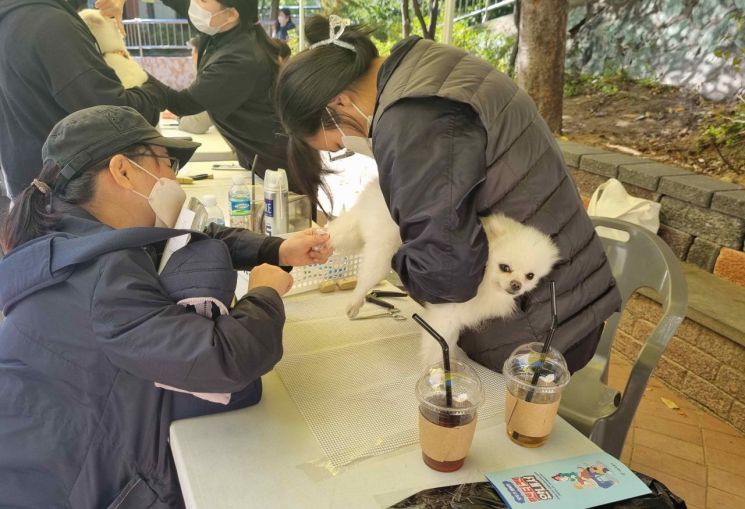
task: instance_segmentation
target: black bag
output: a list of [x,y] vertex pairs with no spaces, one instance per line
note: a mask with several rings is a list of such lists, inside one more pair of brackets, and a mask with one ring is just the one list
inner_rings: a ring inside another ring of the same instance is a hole
[[[479,482],[431,489],[422,491],[390,507],[389,509],[509,509],[489,482]],[[687,509],[684,501],[675,495],[662,483],[648,476],[635,472],[642,482],[646,484],[652,492],[651,494],[600,506],[596,509]]]

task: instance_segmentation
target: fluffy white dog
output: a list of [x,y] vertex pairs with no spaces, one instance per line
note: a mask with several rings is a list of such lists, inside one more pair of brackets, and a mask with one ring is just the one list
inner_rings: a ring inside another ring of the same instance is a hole
[[97,9],[84,9],[78,13],[89,28],[97,41],[105,61],[115,72],[125,88],[133,88],[143,84],[148,80],[148,75],[130,55],[124,43],[124,37],[119,30],[117,23],[113,18],[106,18]]
[[[523,225],[501,214],[480,218],[489,243],[489,251],[484,277],[478,288],[476,296],[464,303],[426,304],[424,319],[444,337],[454,356],[460,331],[468,327],[477,327],[487,319],[499,317],[507,318],[515,312],[516,306],[515,298],[534,289],[540,280],[549,273],[560,258],[559,250],[550,238],[535,228]],[[388,274],[392,258],[402,244],[398,226],[391,217],[376,179],[365,188],[354,207],[328,225],[332,246],[341,254],[361,254],[362,260],[357,276],[358,282],[347,308],[347,315],[351,318],[355,317],[364,303],[366,294]],[[424,331],[422,339],[423,362],[434,362],[441,357],[440,346]]]

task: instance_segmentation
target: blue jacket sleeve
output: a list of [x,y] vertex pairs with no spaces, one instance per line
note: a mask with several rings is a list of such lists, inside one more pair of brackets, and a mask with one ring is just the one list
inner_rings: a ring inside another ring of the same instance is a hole
[[485,178],[486,170],[484,151],[487,135],[471,107],[437,97],[400,100],[382,114],[374,128],[373,147],[379,170],[381,187],[392,216],[399,226],[403,245],[393,259],[393,267],[415,299],[432,303],[465,302],[474,296],[483,276],[488,250],[487,241],[479,220],[473,197],[476,189]]
[[100,346],[113,364],[139,377],[192,391],[213,392],[236,392],[270,370],[282,356],[282,330],[285,319],[283,303],[277,292],[269,288],[259,288],[249,291],[228,314],[213,320],[194,313],[170,300],[163,289],[151,260],[143,250],[125,250],[107,255],[94,291],[91,304],[92,327]]
[[212,223],[206,228],[205,233],[212,238],[223,241],[228,247],[235,270],[249,270],[258,265],[264,263],[279,266],[279,247],[285,240],[278,237],[271,237],[240,228],[225,227]]

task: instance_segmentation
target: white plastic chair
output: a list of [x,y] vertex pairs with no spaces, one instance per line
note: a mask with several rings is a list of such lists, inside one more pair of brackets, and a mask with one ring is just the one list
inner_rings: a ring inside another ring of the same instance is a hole
[[600,237],[623,300],[622,309],[635,291],[643,287],[654,289],[662,299],[662,317],[643,345],[631,371],[623,394],[607,385],[611,347],[620,318],[621,312],[614,313],[607,321],[595,354],[586,367],[574,374],[562,397],[559,414],[606,452],[619,458],[630,426],[651,374],[671,338],[685,316],[687,305],[687,285],[678,260],[667,245],[658,237],[642,227],[616,219],[593,217],[594,225],[627,232],[629,239],[624,241]]

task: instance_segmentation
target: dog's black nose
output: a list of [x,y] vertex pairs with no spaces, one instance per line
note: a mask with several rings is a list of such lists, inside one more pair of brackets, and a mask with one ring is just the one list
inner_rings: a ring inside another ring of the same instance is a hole
[[521,284],[520,282],[516,280],[512,280],[510,283],[510,287],[512,291],[516,292],[520,290],[522,285]]

